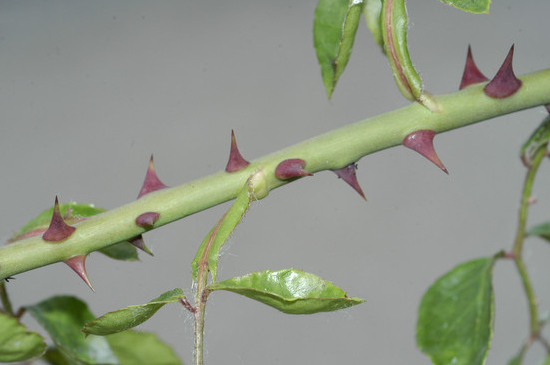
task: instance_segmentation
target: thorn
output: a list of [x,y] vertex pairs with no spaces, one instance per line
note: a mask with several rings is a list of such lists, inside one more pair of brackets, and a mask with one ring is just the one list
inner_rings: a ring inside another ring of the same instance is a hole
[[528,199],[528,203],[529,205],[533,205],[533,204],[537,203],[537,199],[535,197],[531,196]]
[[466,61],[461,83],[458,90],[464,89],[463,88],[472,84],[488,81],[488,79],[478,68],[475,63],[473,59],[470,45],[468,45],[468,49]]
[[153,212],[147,212],[138,216],[135,221],[138,226],[143,227],[148,229],[152,228],[154,223],[159,219],[160,215],[159,213]]
[[550,104],[546,105],[545,106],[545,107],[548,113],[550,114]]
[[358,182],[356,175],[357,163],[352,163],[344,167],[336,170],[332,170],[336,175],[351,186],[356,192],[360,194],[363,199],[367,200]]
[[154,256],[152,252],[150,250],[145,244],[142,236],[140,235],[138,236],[133,238],[128,241],[137,248],[143,251],[152,256]]
[[484,87],[484,93],[490,97],[499,99],[501,98],[505,98],[514,94],[519,89],[522,84],[521,80],[517,79],[513,71],[512,64],[514,49],[514,45],[512,45],[508,54],[502,65],[492,80]]
[[160,189],[167,188],[167,186],[161,182],[156,173],[154,168],[154,164],[153,155],[151,156],[147,171],[141,190],[138,196],[138,199],[144,195]]
[[238,149],[236,142],[234,131],[232,129],[231,134],[231,143],[229,159],[227,163],[225,171],[230,173],[238,171],[244,168],[250,164],[247,160],[243,158]]
[[278,164],[275,170],[275,174],[277,178],[281,180],[285,180],[296,177],[310,176],[314,175],[303,169],[306,162],[301,159],[286,159]]
[[63,262],[66,264],[79,275],[90,288],[91,290],[95,292],[95,291],[90,281],[86,272],[85,265],[85,263],[86,255],[80,255],[69,258]]
[[448,174],[447,170],[438,157],[434,149],[433,144],[433,139],[436,133],[435,131],[429,130],[418,130],[406,136],[402,142],[404,146],[413,150],[425,157],[440,168],[446,173]]
[[49,227],[42,236],[43,240],[50,242],[58,242],[67,239],[75,231],[75,227],[70,226],[65,223],[60,213],[58,199],[56,195],[52,218]]

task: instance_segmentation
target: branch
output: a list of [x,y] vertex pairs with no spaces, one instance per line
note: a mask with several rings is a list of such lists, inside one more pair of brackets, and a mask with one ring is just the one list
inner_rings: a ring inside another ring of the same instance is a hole
[[33,269],[53,263],[63,261],[78,255],[84,255],[107,246],[136,237],[147,230],[134,223],[137,217],[144,212],[155,212],[161,214],[154,224],[153,229],[235,198],[249,176],[262,168],[266,177],[269,191],[290,182],[278,179],[274,173],[278,164],[285,159],[301,159],[305,161],[305,169],[312,173],[324,170],[334,170],[342,168],[369,154],[401,144],[406,136],[418,130],[431,130],[437,133],[444,132],[506,114],[550,103],[550,69],[521,76],[523,84],[517,93],[503,99],[490,98],[483,93],[485,83],[473,84],[455,93],[434,96],[440,108],[438,113],[431,112],[416,102],[403,108],[345,126],[302,142],[253,161],[245,168],[234,173],[221,172],[176,187],[159,190],[148,194],[131,203],[98,215],[93,216],[75,225],[76,231],[67,239],[59,243],[46,242],[39,236],[28,238],[0,248],[0,280]]

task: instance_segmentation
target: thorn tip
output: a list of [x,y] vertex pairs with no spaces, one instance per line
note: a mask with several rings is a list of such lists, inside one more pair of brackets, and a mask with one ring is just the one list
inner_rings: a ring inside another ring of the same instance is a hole
[[275,174],[278,179],[282,180],[286,180],[291,178],[307,176],[311,176],[314,175],[304,169],[306,162],[301,159],[286,159],[278,164],[275,170]]
[[512,67],[512,63],[514,51],[514,45],[512,45],[508,53],[508,54],[500,68],[492,80],[485,86],[484,91],[485,94],[490,97],[500,99],[513,95],[522,85],[522,81],[518,79],[515,75]]
[[234,132],[232,129],[231,134],[231,143],[229,159],[227,163],[225,171],[230,173],[238,171],[244,168],[250,164],[247,160],[243,158],[238,149]]
[[436,133],[435,131],[429,130],[419,130],[409,134],[405,137],[402,143],[405,147],[409,148],[417,152],[429,160],[437,166],[446,173],[448,174],[447,170],[440,160],[435,151],[433,144],[433,139]]
[[155,171],[154,166],[153,154],[151,154],[150,160],[144,181],[142,187],[138,196],[138,199],[144,195],[162,189],[167,188],[167,186],[161,182],[157,175]]
[[463,89],[463,88],[472,84],[488,81],[488,79],[478,68],[473,59],[470,45],[468,45],[468,49],[466,61],[460,86],[459,85],[459,90]]
[[348,184],[365,200],[367,200],[358,182],[356,175],[357,163],[352,163],[342,168],[336,170],[332,170],[336,175]]
[[66,224],[62,217],[60,213],[59,205],[57,196],[56,195],[52,218],[49,226],[42,236],[42,239],[49,242],[58,242],[66,239],[71,236],[74,231],[75,231],[75,227],[70,226]]
[[86,271],[85,264],[86,255],[78,255],[70,258],[64,261],[65,265],[66,264],[81,277],[84,282],[89,286],[91,290],[95,292],[95,291],[89,279]]

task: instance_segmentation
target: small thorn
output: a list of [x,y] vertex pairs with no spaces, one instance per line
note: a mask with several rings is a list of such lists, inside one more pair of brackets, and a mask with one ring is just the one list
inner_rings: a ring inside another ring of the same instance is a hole
[[43,240],[50,242],[58,242],[67,239],[75,231],[75,227],[70,226],[65,223],[60,213],[58,199],[56,195],[52,218],[49,227],[42,236]]
[[145,244],[142,236],[140,235],[138,236],[133,238],[128,241],[137,248],[143,251],[152,256],[154,256],[152,252],[150,250]]
[[296,177],[310,176],[314,175],[309,172],[303,169],[305,165],[305,161],[301,159],[288,159],[279,163],[275,170],[275,174],[277,178],[281,180],[285,180]]
[[473,59],[470,45],[468,45],[468,49],[466,61],[461,83],[459,87],[459,90],[469,85],[482,82],[488,81],[488,79],[478,68],[475,63]]
[[229,159],[226,166],[226,172],[235,172],[240,170],[244,168],[250,164],[247,160],[243,158],[238,149],[235,137],[234,131],[232,129],[231,134],[231,143]]
[[160,215],[159,213],[153,212],[147,212],[138,216],[135,221],[138,226],[146,228],[152,228],[155,222],[159,219]]
[[537,203],[537,199],[534,197],[532,196],[528,198],[528,203],[529,205],[533,205],[533,204]]
[[505,98],[514,94],[522,85],[522,80],[517,79],[513,71],[512,64],[514,50],[514,46],[513,44],[504,62],[492,80],[484,87],[484,93],[490,97],[499,99],[501,98]]
[[95,292],[95,291],[90,281],[86,272],[85,263],[86,255],[79,255],[70,258],[63,262],[66,264],[78,274],[90,288],[91,290]]
[[345,167],[337,170],[332,170],[337,176],[343,180],[351,186],[356,192],[360,194],[363,199],[367,200],[358,182],[356,175],[357,163],[351,163]]
[[167,188],[167,186],[161,182],[156,173],[154,168],[154,164],[153,155],[151,156],[147,171],[141,190],[138,196],[138,200],[142,196],[160,189]]
[[433,144],[433,139],[435,135],[435,131],[429,130],[420,130],[412,133],[406,136],[402,142],[404,146],[413,150],[425,157],[440,168],[446,173],[448,174],[447,170],[440,160],[435,151]]

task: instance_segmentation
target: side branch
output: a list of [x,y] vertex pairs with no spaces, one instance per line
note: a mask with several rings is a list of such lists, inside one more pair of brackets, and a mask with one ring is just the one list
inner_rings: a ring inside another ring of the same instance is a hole
[[145,212],[156,212],[160,214],[153,229],[235,198],[249,176],[259,169],[264,169],[269,191],[288,183],[276,177],[275,170],[280,161],[291,159],[300,159],[305,161],[304,169],[310,173],[326,170],[337,170],[357,161],[366,155],[401,144],[406,136],[418,130],[429,130],[440,133],[506,114],[537,106],[550,104],[550,69],[520,76],[523,85],[514,95],[501,99],[490,98],[483,93],[484,83],[471,85],[455,93],[435,96],[440,109],[437,113],[431,112],[417,102],[403,108],[348,125],[281,150],[253,161],[243,169],[230,173],[224,171],[176,187],[159,190],[145,195],[133,202],[90,218],[74,225],[76,229],[70,237],[61,242],[46,242],[39,236],[28,238],[0,248],[0,280],[33,269],[53,263],[63,261],[78,255],[84,255],[112,244],[130,239],[144,233],[146,229],[137,225],[135,219]]

